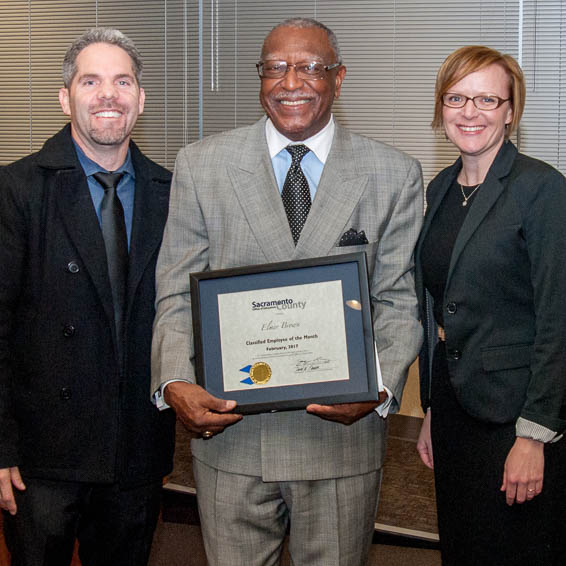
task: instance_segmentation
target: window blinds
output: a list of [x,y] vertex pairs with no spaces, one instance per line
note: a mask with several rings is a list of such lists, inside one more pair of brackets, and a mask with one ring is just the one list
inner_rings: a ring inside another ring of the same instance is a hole
[[171,169],[178,148],[203,136],[254,122],[263,114],[258,100],[259,82],[255,69],[264,36],[278,22],[292,16],[315,17],[336,31],[348,73],[334,110],[337,120],[354,131],[390,143],[421,160],[426,182],[458,155],[449,142],[431,130],[434,82],[437,69],[448,54],[464,44],[485,44],[512,55],[521,60],[527,82],[527,106],[517,140],[523,152],[544,159],[566,173],[566,9],[560,0],[478,0],[431,0],[425,3],[417,0],[290,0],[286,2],[241,0],[144,0],[21,1],[3,0],[0,8],[0,164],[4,164],[36,150],[68,120],[59,109],[57,95],[62,57],[70,42],[88,27],[103,25],[118,27],[133,39],[145,58],[143,85],[146,90],[146,108],[134,132],[134,139],[149,156]]

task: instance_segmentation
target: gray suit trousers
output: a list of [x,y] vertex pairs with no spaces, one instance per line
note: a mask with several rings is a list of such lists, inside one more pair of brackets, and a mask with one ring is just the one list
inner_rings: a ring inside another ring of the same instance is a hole
[[[193,458],[193,467],[197,483],[199,510],[208,561],[211,566],[270,566],[279,564],[285,536],[289,530],[289,552],[293,566],[364,566],[367,562],[371,544],[382,470],[360,475],[324,480],[265,482],[259,477],[235,474],[214,469]],[[358,525],[357,529],[344,528],[348,525]]]

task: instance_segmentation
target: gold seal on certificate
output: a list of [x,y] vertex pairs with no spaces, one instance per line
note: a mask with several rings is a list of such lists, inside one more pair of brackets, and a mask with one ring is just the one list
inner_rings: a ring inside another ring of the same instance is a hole
[[263,362],[256,362],[250,369],[250,377],[253,382],[257,384],[264,384],[268,382],[271,377],[272,373],[271,368],[267,363]]

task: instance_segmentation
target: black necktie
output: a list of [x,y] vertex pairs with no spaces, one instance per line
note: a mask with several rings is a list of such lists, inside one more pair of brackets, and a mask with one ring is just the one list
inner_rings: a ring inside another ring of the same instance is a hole
[[287,174],[282,191],[282,199],[289,223],[293,239],[296,245],[309,212],[311,204],[309,185],[300,165],[302,158],[311,150],[303,144],[298,145],[290,145],[285,148],[290,154],[292,158],[292,162]]
[[123,207],[118,197],[116,188],[124,173],[109,173],[99,172],[92,175],[104,189],[105,193],[101,205],[101,225],[106,251],[109,275],[112,291],[118,344],[121,345],[125,301],[127,273],[128,267],[128,248],[126,228]]

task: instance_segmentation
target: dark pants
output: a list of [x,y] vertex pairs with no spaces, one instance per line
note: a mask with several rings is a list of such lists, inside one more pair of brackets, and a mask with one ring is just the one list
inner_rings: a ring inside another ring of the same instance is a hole
[[4,512],[4,525],[7,544],[12,556],[12,566],[68,566],[71,562],[75,538],[79,540],[79,555],[83,566],[142,566],[147,564],[153,535],[159,514],[161,497],[161,480],[137,487],[125,489],[116,484],[103,485],[24,478],[27,489],[16,494],[18,510],[14,517]]
[[564,566],[566,562],[566,491],[564,485],[566,465],[566,443],[564,439],[554,444],[545,445],[545,459],[544,482],[542,493],[531,501],[508,506],[500,489],[506,456],[516,440],[515,423],[499,424],[481,422],[469,415],[459,404],[450,381],[444,347],[442,342],[435,352],[431,402],[431,426],[440,540],[443,566]]

